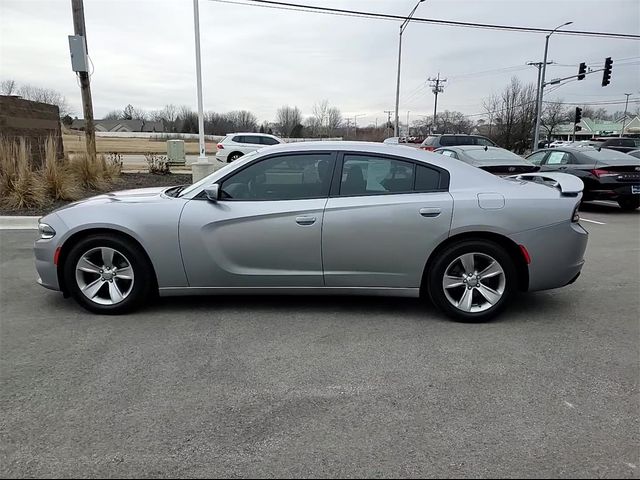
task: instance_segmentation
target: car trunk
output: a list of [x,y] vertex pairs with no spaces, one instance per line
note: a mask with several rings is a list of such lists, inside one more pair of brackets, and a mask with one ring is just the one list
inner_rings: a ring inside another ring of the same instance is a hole
[[534,165],[490,165],[486,166],[481,166],[480,168],[495,175],[501,176],[514,175],[536,172],[539,170],[539,167]]
[[594,172],[599,177],[606,176],[612,178],[619,182],[623,182],[640,183],[640,161],[634,162],[634,158],[630,156],[629,161],[621,159],[599,161],[596,163]]

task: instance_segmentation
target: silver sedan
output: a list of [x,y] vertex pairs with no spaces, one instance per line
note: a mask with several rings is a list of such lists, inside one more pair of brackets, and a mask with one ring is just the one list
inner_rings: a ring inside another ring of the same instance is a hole
[[274,145],[245,156],[193,185],[182,187],[141,189],[100,195],[62,208],[40,219],[40,238],[34,243],[39,284],[71,296],[90,311],[105,314],[123,313],[148,301],[155,295],[236,294],[339,294],[417,296],[427,295],[446,315],[462,321],[485,321],[502,311],[517,290],[532,291],[562,287],[574,281],[581,272],[588,235],[578,222],[577,207],[581,198],[582,182],[574,176],[558,173],[535,173],[504,179],[461,162],[454,162],[440,155],[401,146],[354,142],[322,142]]

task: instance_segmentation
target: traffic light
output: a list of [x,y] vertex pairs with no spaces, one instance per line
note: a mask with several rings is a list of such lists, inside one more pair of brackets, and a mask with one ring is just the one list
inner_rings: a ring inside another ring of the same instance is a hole
[[578,107],[576,107],[575,112],[574,124],[576,124],[580,123],[582,116],[582,108]]
[[583,63],[580,63],[579,68],[577,79],[578,80],[583,80],[585,77],[587,67],[585,62],[581,62]]
[[610,56],[605,59],[604,71],[603,75],[602,84],[603,87],[609,85],[610,83],[613,62]]

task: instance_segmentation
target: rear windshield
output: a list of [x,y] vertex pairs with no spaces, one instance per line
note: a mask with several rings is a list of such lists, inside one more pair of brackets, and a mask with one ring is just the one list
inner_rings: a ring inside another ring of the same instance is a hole
[[523,158],[507,150],[499,149],[490,149],[486,150],[482,149],[473,149],[469,150],[465,150],[465,154],[474,160],[481,161],[504,160],[523,161]]
[[429,136],[424,140],[423,145],[435,145],[437,140],[440,137],[436,136]]
[[631,160],[627,154],[610,149],[604,148],[600,151],[596,150],[587,150],[581,151],[583,154],[597,161],[618,160]]
[[442,135],[440,138],[440,146],[456,146],[469,145],[494,146],[494,143],[487,139],[482,137],[461,135]]

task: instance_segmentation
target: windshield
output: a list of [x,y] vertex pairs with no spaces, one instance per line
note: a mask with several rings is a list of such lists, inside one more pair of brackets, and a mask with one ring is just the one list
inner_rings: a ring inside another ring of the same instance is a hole
[[[206,185],[210,184],[212,176],[217,174],[221,172],[223,173],[233,168],[235,162],[227,164],[206,177],[186,188],[181,192],[179,196],[182,197],[188,195],[192,192],[197,191]],[[257,151],[253,151],[241,157],[242,160],[255,156],[257,153]]]
[[468,156],[474,160],[479,161],[492,161],[499,160],[520,161],[524,160],[521,157],[507,150],[499,149],[474,149],[472,150],[465,150],[464,153]]
[[597,161],[624,160],[630,160],[628,155],[612,149],[602,148],[600,151],[596,150],[586,150],[582,151],[583,154]]

